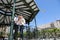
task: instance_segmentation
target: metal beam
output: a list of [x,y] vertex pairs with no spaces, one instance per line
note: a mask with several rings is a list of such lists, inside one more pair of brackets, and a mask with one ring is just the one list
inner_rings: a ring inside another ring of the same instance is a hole
[[[33,12],[33,14],[30,16],[31,19],[30,19],[31,22],[32,20],[35,17],[35,15],[37,15],[37,14],[39,10],[38,11]],[[35,13],[35,14],[34,13]],[[34,14],[34,15],[33,15]]]
[[[20,1],[16,1],[18,2],[14,2],[17,3],[22,2]],[[15,3],[10,3],[13,4]]]
[[2,0],[1,0],[4,5],[5,5],[4,1]]

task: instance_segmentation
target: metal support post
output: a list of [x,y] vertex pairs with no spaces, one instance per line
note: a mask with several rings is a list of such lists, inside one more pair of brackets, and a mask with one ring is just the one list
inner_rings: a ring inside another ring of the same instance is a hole
[[30,26],[29,25],[30,23],[28,21],[28,37],[30,40]]
[[37,28],[36,17],[34,18],[35,24],[35,29],[36,27],[35,31],[36,30],[35,34],[36,36],[34,37],[38,37]]
[[35,24],[36,30],[37,28],[36,17],[34,18]]
[[13,40],[13,32],[14,20],[15,8],[15,1],[17,0],[12,0],[14,1],[12,13],[11,22],[10,32],[10,36],[9,40]]

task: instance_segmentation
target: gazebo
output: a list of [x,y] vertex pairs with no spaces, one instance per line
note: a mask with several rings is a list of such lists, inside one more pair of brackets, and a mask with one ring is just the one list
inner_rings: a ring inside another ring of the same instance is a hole
[[29,25],[29,22],[31,22],[38,12],[39,10],[37,6],[34,1],[35,0],[0,0],[0,26],[4,26],[2,25],[7,26],[5,25],[10,26],[10,40],[13,40],[13,35],[12,37],[13,33],[12,34],[13,30],[13,25],[14,23],[13,22],[14,16],[22,15],[25,19],[27,24]]

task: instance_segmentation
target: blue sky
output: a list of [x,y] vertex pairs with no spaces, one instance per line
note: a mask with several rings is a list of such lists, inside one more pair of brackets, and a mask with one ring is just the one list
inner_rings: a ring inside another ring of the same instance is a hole
[[[60,19],[60,0],[35,0],[36,3],[39,9],[40,10],[36,16],[37,24],[38,25],[46,24],[52,22],[53,22]],[[30,24],[30,26],[35,26],[34,23],[34,19]]]

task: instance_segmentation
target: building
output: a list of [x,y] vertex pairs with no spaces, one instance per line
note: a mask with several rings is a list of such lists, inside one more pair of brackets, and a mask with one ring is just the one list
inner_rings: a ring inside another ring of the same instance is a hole
[[38,25],[38,30],[46,29],[53,28],[60,28],[60,20],[55,20],[57,21],[46,24],[39,26]]

